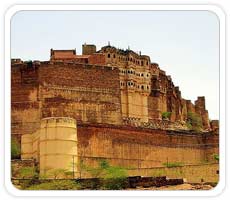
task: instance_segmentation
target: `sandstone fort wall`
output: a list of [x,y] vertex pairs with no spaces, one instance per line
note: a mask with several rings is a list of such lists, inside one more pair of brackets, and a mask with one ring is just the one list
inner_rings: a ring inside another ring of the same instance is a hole
[[213,153],[218,154],[218,136],[214,136],[211,134],[200,136],[196,134],[190,134],[181,132],[172,132],[159,130],[141,129],[126,127],[121,127],[101,126],[97,125],[93,126],[87,125],[78,125],[78,149],[79,157],[84,158],[84,161],[87,161],[88,165],[93,166],[97,165],[99,159],[106,159],[113,165],[134,168],[150,168],[158,166],[163,166],[163,163],[181,162],[186,165],[191,164],[201,164],[208,160],[210,161],[214,161]]

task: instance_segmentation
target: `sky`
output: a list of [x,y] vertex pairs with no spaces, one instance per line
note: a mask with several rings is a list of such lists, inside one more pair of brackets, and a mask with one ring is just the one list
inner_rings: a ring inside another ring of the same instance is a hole
[[56,49],[76,49],[77,54],[81,54],[81,47],[83,43],[95,44],[98,50],[110,42],[111,45],[122,49],[130,48],[135,51],[141,51],[142,54],[150,56],[151,62],[158,63],[161,69],[166,71],[166,74],[171,76],[175,86],[179,86],[183,98],[188,99],[194,102],[198,96],[205,96],[206,100],[206,108],[209,112],[210,119],[219,119],[219,21],[217,16],[213,13],[209,11],[19,11],[11,18],[11,57],[26,60],[49,60],[51,48]]

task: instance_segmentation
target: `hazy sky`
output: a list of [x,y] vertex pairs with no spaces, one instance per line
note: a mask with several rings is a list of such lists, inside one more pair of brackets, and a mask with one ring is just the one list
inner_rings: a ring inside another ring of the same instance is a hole
[[81,46],[84,42],[95,44],[98,50],[103,46],[107,45],[109,40],[111,45],[125,49],[129,46],[132,50],[141,52],[151,57],[151,61],[159,64],[162,70],[165,70],[167,74],[172,76],[174,84],[179,86],[182,94],[182,97],[194,101],[199,96],[206,96],[206,108],[211,119],[219,119],[219,22],[216,15],[208,11],[20,11],[14,15],[11,21],[11,57],[26,60],[49,60],[50,53],[50,49],[77,49],[77,54],[81,54]]

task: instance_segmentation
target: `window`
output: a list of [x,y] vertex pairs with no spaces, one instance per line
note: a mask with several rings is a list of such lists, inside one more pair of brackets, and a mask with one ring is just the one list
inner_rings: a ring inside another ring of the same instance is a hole
[[141,89],[144,90],[144,86],[142,84]]
[[116,55],[114,53],[113,58],[116,58]]
[[143,77],[144,75],[142,72],[141,76]]
[[147,60],[146,65],[148,65],[148,61]]
[[128,74],[130,74],[130,70],[128,70]]
[[145,65],[144,64],[143,60],[142,62],[141,60],[141,66]]
[[110,54],[108,54],[108,58],[110,58]]

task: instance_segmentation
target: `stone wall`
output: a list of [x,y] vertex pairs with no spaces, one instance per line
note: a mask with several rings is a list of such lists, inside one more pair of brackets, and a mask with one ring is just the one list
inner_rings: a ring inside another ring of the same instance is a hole
[[29,133],[33,133],[39,127],[40,119],[40,104],[38,98],[38,69],[31,63],[18,63],[12,67],[11,78],[11,122],[12,120],[11,126],[12,134],[11,132],[12,137],[16,139],[20,142],[20,135]]
[[39,92],[42,103],[42,117],[59,116],[65,116],[72,117],[80,121],[96,123],[96,122],[101,123],[101,122],[113,124],[117,124],[121,123],[121,108],[120,99],[119,78],[118,69],[113,69],[110,67],[87,65],[76,65],[66,67],[61,65],[41,66],[39,73],[41,85],[40,92]]
[[188,133],[158,130],[144,129],[128,127],[123,127],[99,125],[78,125],[78,138],[79,146],[78,150],[79,157],[83,157],[85,162],[90,166],[96,166],[99,159],[107,159],[110,163],[112,165],[134,168],[150,168],[158,166],[162,166],[163,163],[170,162],[180,162],[187,165],[190,164],[199,164],[209,160],[210,161],[214,160],[213,154],[218,153],[218,136],[211,133],[207,134],[199,135],[195,133]]
[[164,175],[168,177],[169,178],[184,178],[186,182],[192,183],[209,182],[219,182],[219,164],[215,163],[210,163],[212,164],[207,164],[189,165],[178,167],[174,167],[170,168],[164,167],[146,168],[140,169],[132,169],[128,170],[130,176],[135,176],[139,175],[144,176],[160,176]]
[[38,67],[33,63],[22,63],[12,66],[12,89],[11,87],[12,100],[11,104],[12,108],[11,116],[12,122],[12,135],[16,135],[29,134],[35,132],[39,127],[41,119],[47,117],[61,117],[72,117],[81,122],[81,121],[95,123],[121,124],[121,110],[119,78],[119,70],[111,67],[80,64],[69,64],[61,62],[42,62]]

